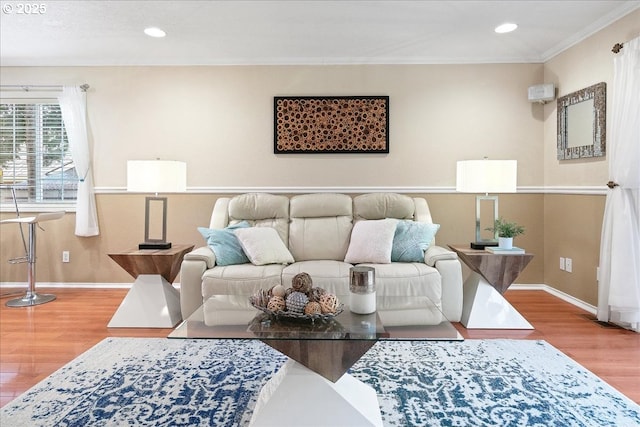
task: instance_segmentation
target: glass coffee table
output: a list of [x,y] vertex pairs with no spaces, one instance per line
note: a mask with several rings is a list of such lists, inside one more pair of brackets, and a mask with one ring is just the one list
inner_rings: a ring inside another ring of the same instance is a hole
[[344,304],[343,311],[331,319],[315,321],[272,316],[256,309],[249,304],[249,296],[231,295],[218,295],[208,302],[216,306],[215,317],[207,325],[203,320],[202,307],[196,311],[170,334],[168,338],[241,339],[260,340],[288,357],[281,369],[263,386],[254,409],[250,425],[301,425],[301,420],[306,420],[308,425],[382,426],[382,419],[376,394],[373,388],[349,375],[347,371],[379,340],[463,340],[462,336],[427,297],[407,297],[377,296],[376,311],[370,314],[358,314],[351,312],[348,305],[349,296],[337,296]]

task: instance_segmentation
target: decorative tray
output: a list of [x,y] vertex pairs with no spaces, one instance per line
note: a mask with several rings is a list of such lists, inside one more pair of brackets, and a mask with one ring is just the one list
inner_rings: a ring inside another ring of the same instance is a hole
[[311,276],[307,273],[303,272],[297,274],[292,278],[291,287],[287,289],[281,285],[274,286],[268,290],[261,289],[255,294],[249,297],[249,301],[253,307],[271,316],[278,318],[295,320],[328,321],[332,319],[343,311],[344,307],[336,296],[319,287],[314,287]]
[[291,320],[314,321],[318,320],[323,321],[327,321],[332,319],[344,311],[344,304],[340,303],[338,307],[334,313],[318,314],[313,314],[309,315],[287,311],[282,310],[276,311],[270,310],[263,306],[258,305],[255,296],[251,296],[249,300],[252,306],[257,309],[271,316]]

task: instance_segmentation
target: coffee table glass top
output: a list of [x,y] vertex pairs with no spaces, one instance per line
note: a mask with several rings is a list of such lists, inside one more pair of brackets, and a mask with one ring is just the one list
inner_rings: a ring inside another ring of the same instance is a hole
[[328,320],[306,320],[272,316],[255,308],[250,305],[248,296],[238,295],[218,295],[207,301],[208,305],[213,304],[215,308],[215,316],[206,324],[203,319],[202,307],[185,320],[170,334],[169,338],[237,339],[278,340],[320,340],[375,341],[388,339],[393,340],[462,340],[461,336],[433,302],[427,297],[418,297],[378,296],[376,300],[376,312],[369,314],[357,314],[350,311],[348,295],[338,297],[344,304],[343,312]]

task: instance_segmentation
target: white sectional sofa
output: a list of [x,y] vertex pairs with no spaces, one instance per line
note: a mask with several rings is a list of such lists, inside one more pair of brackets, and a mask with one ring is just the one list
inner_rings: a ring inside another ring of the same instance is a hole
[[[381,248],[356,247],[356,240],[362,241],[364,231],[380,226],[388,230],[388,221],[412,221],[433,224],[426,200],[393,193],[369,193],[353,197],[343,194],[325,193],[303,194],[290,197],[265,193],[248,193],[229,198],[220,198],[216,201],[209,226],[210,230],[221,230],[228,226],[273,228],[292,257],[288,262],[258,265],[248,262],[221,266],[217,265],[215,253],[209,246],[199,247],[185,256],[181,267],[181,314],[185,319],[202,305],[206,324],[214,321],[216,308],[216,295],[251,295],[260,289],[268,289],[278,284],[289,287],[293,276],[306,271],[312,278],[313,284],[338,295],[347,295],[349,291],[349,270],[355,263],[345,262],[345,257],[358,261],[358,257],[368,257],[357,252],[377,251]],[[418,262],[393,262],[357,263],[375,268],[376,288],[378,295],[413,295],[428,296],[442,311],[449,321],[460,321],[462,307],[462,275],[460,263],[455,253],[438,246],[432,241]],[[384,237],[385,231],[373,233],[365,238]]]

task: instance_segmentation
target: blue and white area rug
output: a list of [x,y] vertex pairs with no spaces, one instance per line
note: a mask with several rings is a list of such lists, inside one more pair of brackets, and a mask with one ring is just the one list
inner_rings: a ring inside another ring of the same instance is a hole
[[[544,341],[506,340],[467,340],[462,342],[378,342],[352,369],[350,374],[376,389],[384,423],[390,426],[630,426],[640,426],[640,407]],[[221,340],[176,340],[152,338],[108,338],[65,366],[0,410],[1,427],[19,426],[248,426],[260,388],[281,366],[286,357],[258,341]]]

